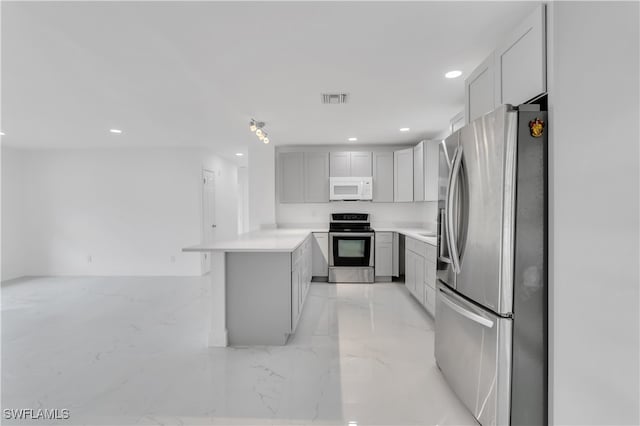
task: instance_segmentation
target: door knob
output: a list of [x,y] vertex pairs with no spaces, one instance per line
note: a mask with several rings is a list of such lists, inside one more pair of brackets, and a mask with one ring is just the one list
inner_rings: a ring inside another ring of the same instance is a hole
[[212,228],[216,228],[217,225],[213,224],[211,226]]

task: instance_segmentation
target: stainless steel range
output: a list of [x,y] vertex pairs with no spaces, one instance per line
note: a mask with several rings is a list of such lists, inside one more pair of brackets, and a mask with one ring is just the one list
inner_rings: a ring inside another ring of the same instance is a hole
[[333,213],[331,216],[329,234],[329,276],[328,281],[334,283],[374,283],[374,245],[375,234],[370,225],[369,214],[363,213]]

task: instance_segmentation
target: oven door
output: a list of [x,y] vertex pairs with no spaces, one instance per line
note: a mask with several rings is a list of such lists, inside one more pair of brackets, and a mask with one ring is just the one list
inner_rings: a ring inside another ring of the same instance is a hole
[[330,266],[365,267],[373,266],[373,259],[374,235],[371,233],[365,233],[346,232],[342,233],[330,233],[329,256]]

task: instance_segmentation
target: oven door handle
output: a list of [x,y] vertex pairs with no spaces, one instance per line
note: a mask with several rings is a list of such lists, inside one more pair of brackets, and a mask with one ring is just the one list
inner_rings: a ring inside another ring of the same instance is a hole
[[361,237],[374,237],[375,233],[366,232],[362,233],[356,232],[330,232],[329,235],[331,237],[342,237],[346,236]]

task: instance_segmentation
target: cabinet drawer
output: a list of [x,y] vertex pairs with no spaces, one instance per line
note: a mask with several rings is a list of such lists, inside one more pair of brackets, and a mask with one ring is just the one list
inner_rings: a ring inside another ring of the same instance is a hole
[[416,241],[408,237],[406,237],[405,240],[405,249],[410,251],[414,251],[413,249],[414,241]]
[[375,235],[375,239],[377,243],[392,243],[393,241],[393,233],[391,232],[376,232]]
[[426,252],[425,260],[434,264],[437,262],[437,248],[434,246],[430,244],[425,243],[425,254]]
[[307,249],[307,240],[306,240],[292,252],[292,257],[291,262],[292,270],[299,261],[303,258],[304,254]]
[[407,237],[405,241],[406,247],[407,249],[412,251],[422,257],[426,259],[427,255],[427,247],[430,246],[426,243]]
[[416,240],[412,238],[408,237],[406,237],[405,242],[406,249],[418,254],[419,246],[419,242]]

